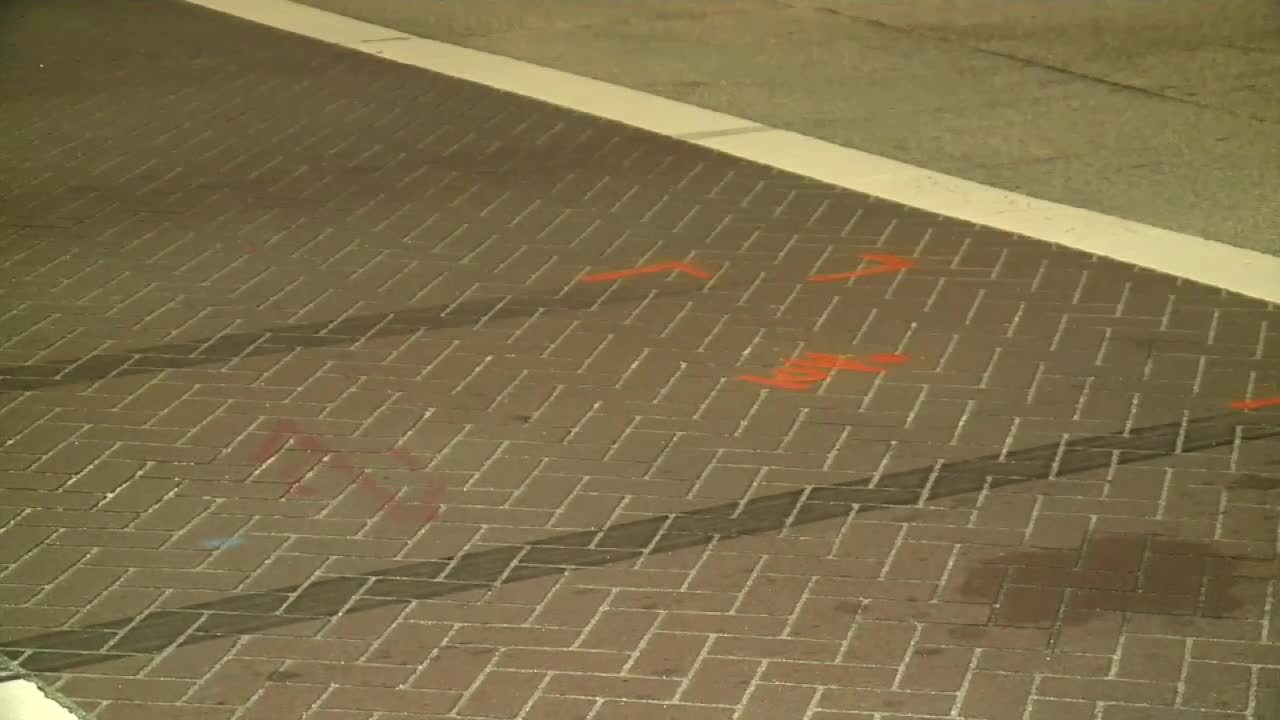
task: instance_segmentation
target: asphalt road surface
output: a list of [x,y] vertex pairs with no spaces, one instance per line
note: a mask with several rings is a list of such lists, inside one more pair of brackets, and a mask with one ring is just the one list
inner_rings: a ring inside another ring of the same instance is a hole
[[806,134],[1008,190],[1275,254],[1280,253],[1280,6],[1275,0],[1060,3],[1047,0],[918,0],[910,3],[843,0],[645,0],[624,3],[577,0],[305,0],[305,3],[423,36],[581,74]]

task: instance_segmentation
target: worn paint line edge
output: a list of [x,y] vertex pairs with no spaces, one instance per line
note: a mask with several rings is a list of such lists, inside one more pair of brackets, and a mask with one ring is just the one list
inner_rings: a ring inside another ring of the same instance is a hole
[[[917,208],[1084,251],[1273,303],[1280,303],[1280,258],[1270,255],[1095,212],[1025,196],[668,99],[533,64],[422,38],[412,38],[394,43],[369,42],[405,33],[285,0],[185,0],[190,3],[281,30],[630,125],[755,162]],[[743,133],[743,128],[759,128],[758,132]]]

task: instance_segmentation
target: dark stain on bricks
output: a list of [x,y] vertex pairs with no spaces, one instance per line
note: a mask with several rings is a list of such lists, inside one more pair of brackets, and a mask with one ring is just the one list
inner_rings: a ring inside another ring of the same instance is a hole
[[994,608],[991,625],[1059,630],[1064,625],[1090,623],[1099,613],[1120,612],[1207,618],[1260,619],[1265,612],[1266,581],[1275,574],[1274,560],[1224,555],[1209,542],[1125,533],[1092,533],[1078,550],[1050,549],[1023,551],[997,555],[964,569],[959,591],[969,603],[989,598]]

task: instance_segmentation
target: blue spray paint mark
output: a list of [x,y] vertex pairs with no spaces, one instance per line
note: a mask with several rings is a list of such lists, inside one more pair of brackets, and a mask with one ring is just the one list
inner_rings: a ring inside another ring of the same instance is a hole
[[241,545],[244,541],[237,537],[229,537],[225,538],[214,538],[200,542],[200,547],[207,549],[217,549],[235,547]]

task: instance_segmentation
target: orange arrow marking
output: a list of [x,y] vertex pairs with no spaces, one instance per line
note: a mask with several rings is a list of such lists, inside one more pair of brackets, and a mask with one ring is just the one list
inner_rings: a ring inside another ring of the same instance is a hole
[[1280,406],[1280,396],[1247,401],[1239,401],[1231,403],[1229,407],[1242,410],[1252,410],[1275,406]]
[[809,277],[807,282],[814,283],[837,281],[872,275],[904,271],[913,267],[914,263],[910,260],[887,254],[876,254],[872,253],[860,255],[862,259],[879,264],[879,266],[846,273],[817,275]]
[[710,280],[714,275],[686,263],[678,262],[667,262],[623,270],[581,276],[581,281],[591,283],[615,280],[633,276],[672,271],[680,272],[702,280]]
[[[830,354],[807,352],[803,359],[788,359],[781,369],[775,370],[771,377],[744,375],[738,376],[737,380],[789,390],[805,390],[813,384],[827,379],[833,370],[846,370],[869,373],[884,373],[885,368],[861,362],[856,359]],[[905,363],[908,357],[898,354],[881,354],[873,356],[869,359],[877,363],[891,365]]]

